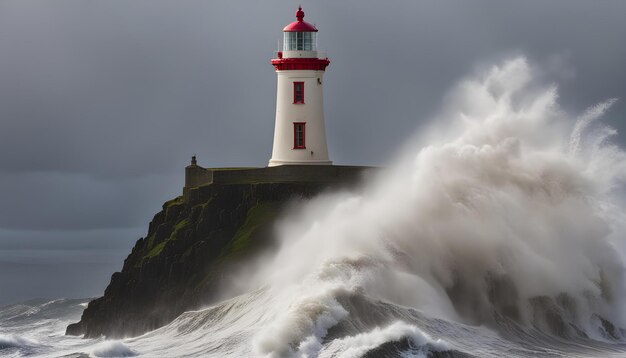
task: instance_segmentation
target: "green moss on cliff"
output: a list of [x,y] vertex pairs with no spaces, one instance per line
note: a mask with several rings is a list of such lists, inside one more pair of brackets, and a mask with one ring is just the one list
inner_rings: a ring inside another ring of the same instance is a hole
[[167,209],[169,207],[173,205],[179,205],[184,203],[183,197],[181,196],[175,198],[165,202],[163,205],[163,209]]
[[175,239],[178,234],[178,233],[184,229],[189,226],[190,222],[188,219],[185,219],[179,222],[174,226],[174,230],[170,238]]
[[163,241],[154,246],[155,237],[152,234],[148,239],[147,248],[149,249],[148,253],[138,262],[141,267],[145,260],[160,255],[164,248],[167,243],[178,238],[181,232],[190,226],[190,222],[187,218],[179,222],[175,225],[173,230],[170,236]]
[[[261,238],[257,236],[264,230],[269,229],[271,225],[279,215],[281,206],[278,202],[260,202],[253,206],[247,211],[245,221],[239,228],[227,246],[222,249],[219,256],[205,276],[201,278],[196,288],[208,286],[211,282],[215,282],[223,275],[222,271],[225,265],[234,263],[243,258],[254,251],[254,245],[257,244],[256,240]],[[187,250],[183,255],[184,260],[191,254],[191,250]]]
[[142,262],[146,259],[148,259],[159,255],[162,251],[166,244],[168,240],[167,240],[160,243],[154,247],[143,257]]
[[153,234],[146,239],[147,245],[146,243],[146,247],[149,249],[152,249],[154,247],[155,243],[155,235]]
[[234,257],[247,253],[250,248],[253,244],[253,235],[264,228],[265,228],[275,219],[280,209],[276,203],[264,202],[266,203],[259,203],[248,210],[244,224],[240,227],[233,237],[231,243],[221,252],[220,259],[231,259]]

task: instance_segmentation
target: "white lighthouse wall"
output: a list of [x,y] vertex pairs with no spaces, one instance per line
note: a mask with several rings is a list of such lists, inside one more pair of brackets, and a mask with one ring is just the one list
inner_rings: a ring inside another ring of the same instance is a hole
[[[329,158],[326,139],[323,108],[323,71],[303,70],[301,71],[288,70],[284,71],[276,71],[278,79],[277,86],[277,98],[275,130],[272,157],[268,166],[287,165],[328,165],[332,164]],[[294,149],[294,122],[305,122],[305,149]],[[304,104],[294,104],[294,82],[304,82]]]

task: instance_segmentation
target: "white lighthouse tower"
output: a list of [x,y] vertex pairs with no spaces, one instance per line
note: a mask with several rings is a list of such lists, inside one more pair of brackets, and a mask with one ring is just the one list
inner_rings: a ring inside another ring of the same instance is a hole
[[284,35],[283,50],[278,52],[276,58],[270,60],[277,73],[277,95],[275,129],[272,155],[268,166],[291,165],[328,165],[332,164],[329,158],[326,139],[323,106],[323,76],[326,68],[330,62],[325,56],[320,56],[317,50],[317,29],[313,25],[303,21],[304,13],[300,6],[296,14],[297,21],[288,25],[283,29]]

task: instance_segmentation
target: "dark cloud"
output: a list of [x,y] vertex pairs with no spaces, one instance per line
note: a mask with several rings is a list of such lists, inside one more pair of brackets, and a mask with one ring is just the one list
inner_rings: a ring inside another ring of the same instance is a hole
[[[249,2],[225,1],[28,1],[0,1],[0,230],[0,249],[68,247],[126,249],[146,230],[148,221],[163,201],[181,193],[183,169],[194,152],[205,166],[265,166],[271,152],[275,99],[275,75],[269,61],[280,37],[282,27],[293,19],[296,4],[277,1]],[[319,45],[328,52],[331,62],[325,81],[325,99],[330,157],[340,164],[382,164],[404,140],[430,120],[448,89],[461,77],[487,63],[514,54],[523,54],[543,69],[545,82],[557,82],[565,109],[576,112],[611,97],[622,98],[606,117],[609,123],[626,132],[626,75],[625,4],[622,0],[596,2],[572,0],[507,2],[489,1],[413,1],[377,2],[324,0],[303,2],[307,20],[316,23],[320,30]],[[116,255],[105,268],[112,271],[122,266]],[[68,291],[67,295],[76,296],[79,291]]]

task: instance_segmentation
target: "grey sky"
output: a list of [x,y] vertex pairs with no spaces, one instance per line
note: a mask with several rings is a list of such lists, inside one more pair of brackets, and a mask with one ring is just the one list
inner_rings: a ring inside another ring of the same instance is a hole
[[[0,249],[0,304],[33,297],[101,295],[111,273],[119,269],[128,250],[147,230],[148,222],[164,201],[181,193],[184,167],[195,152],[203,166],[265,166],[271,152],[275,99],[275,74],[269,62],[284,25],[292,21],[298,2],[184,1],[139,0],[135,1],[13,1],[0,1]],[[573,112],[614,96],[621,98],[606,118],[609,123],[626,132],[626,1],[348,1],[301,1],[308,21],[319,26],[319,47],[327,51],[331,61],[325,80],[325,105],[330,157],[339,164],[381,164],[437,110],[447,89],[475,68],[513,54],[523,54],[545,71],[545,81],[559,83],[562,105]]]

